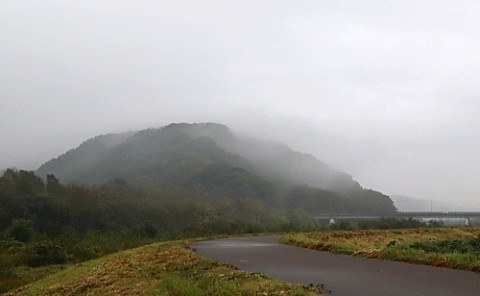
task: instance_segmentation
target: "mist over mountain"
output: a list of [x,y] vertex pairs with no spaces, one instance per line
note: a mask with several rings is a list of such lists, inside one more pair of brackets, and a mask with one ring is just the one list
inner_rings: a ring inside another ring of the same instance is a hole
[[455,203],[444,201],[422,199],[399,195],[391,195],[390,197],[394,204],[396,208],[400,211],[463,211],[471,211],[472,207],[468,204],[459,203]]
[[270,203],[304,210],[311,213],[342,212],[361,212],[388,213],[396,210],[389,197],[378,192],[364,189],[347,174],[337,171],[310,155],[294,151],[283,144],[236,135],[223,125],[214,123],[188,124],[181,123],[169,125],[158,129],[148,129],[136,132],[98,136],[86,141],[79,146],[41,165],[37,171],[40,176],[53,174],[65,183],[74,182],[84,185],[99,185],[117,178],[123,179],[129,184],[142,188],[150,198],[159,199],[188,197],[217,198],[241,198],[250,197],[260,199]]

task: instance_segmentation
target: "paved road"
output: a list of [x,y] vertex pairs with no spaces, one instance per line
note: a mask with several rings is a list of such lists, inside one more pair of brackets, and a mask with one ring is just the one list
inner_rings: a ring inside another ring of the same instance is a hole
[[323,283],[327,290],[331,290],[333,295],[366,295],[371,296],[424,295],[441,296],[445,295],[458,296],[480,295],[480,274],[462,271],[396,262],[340,255],[288,246],[278,244],[275,236],[259,237],[236,238],[197,242],[191,244],[192,248],[202,255],[220,262],[233,264],[244,270],[254,272],[261,272],[269,276],[289,282],[318,285]]

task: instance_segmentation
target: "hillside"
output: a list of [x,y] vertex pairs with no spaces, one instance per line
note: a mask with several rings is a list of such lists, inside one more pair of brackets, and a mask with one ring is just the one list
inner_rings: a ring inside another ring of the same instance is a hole
[[[143,189],[150,198],[163,199],[185,197],[219,198],[223,197],[236,198],[252,197],[273,203],[287,205],[311,212],[364,212],[387,213],[396,210],[388,197],[378,192],[363,189],[351,176],[337,171],[310,155],[294,151],[283,144],[236,136],[226,126],[214,123],[194,124],[170,124],[160,129],[148,129],[133,133],[99,136],[89,140],[62,155],[43,164],[36,172],[42,177],[52,173],[64,183],[74,182],[84,185],[99,185],[115,178],[126,180],[129,184]],[[297,203],[296,193],[306,186],[312,190],[302,190],[303,202]]]

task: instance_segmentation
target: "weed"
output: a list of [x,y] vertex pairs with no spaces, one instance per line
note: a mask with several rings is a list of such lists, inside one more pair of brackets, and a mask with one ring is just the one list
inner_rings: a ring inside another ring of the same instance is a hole
[[454,228],[426,229],[344,231],[328,232],[315,232],[283,235],[280,240],[284,243],[314,249],[338,253],[400,261],[476,271],[480,271],[480,228]]
[[61,272],[47,277],[37,282],[20,288],[5,295],[77,295],[81,294],[118,295],[232,295],[317,295],[313,289],[297,285],[281,283],[267,278],[261,274],[243,272],[231,266],[216,263],[201,257],[189,250],[183,242],[169,242],[167,243],[157,243],[111,255],[73,266]]

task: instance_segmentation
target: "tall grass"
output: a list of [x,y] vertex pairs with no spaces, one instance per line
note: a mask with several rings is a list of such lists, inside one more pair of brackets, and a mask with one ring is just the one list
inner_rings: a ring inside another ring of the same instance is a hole
[[318,293],[310,288],[297,285],[283,283],[269,279],[261,274],[243,272],[234,267],[216,263],[201,257],[188,249],[183,242],[170,242],[166,243],[158,243],[110,255],[70,267],[63,271],[11,292],[6,295],[95,295],[202,295],[316,295]]
[[386,230],[315,232],[288,234],[281,237],[283,243],[319,250],[352,255],[408,262],[474,271],[480,271],[480,228],[467,228],[416,229],[402,230]]

